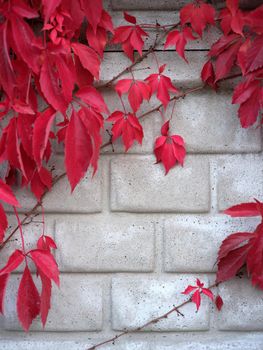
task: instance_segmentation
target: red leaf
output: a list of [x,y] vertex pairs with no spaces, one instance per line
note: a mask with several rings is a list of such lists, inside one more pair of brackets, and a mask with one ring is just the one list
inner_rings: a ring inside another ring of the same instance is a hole
[[251,240],[251,246],[247,256],[247,261],[246,259],[248,275],[251,275],[251,279],[252,285],[258,285],[259,288],[263,289],[263,234],[263,226],[261,223],[257,228],[255,232],[255,236],[256,236],[254,240]]
[[80,43],[72,43],[72,48],[74,52],[74,54],[78,56],[83,67],[89,71],[96,79],[99,79],[100,61],[98,54],[92,49],[87,46]]
[[223,282],[230,279],[235,276],[243,265],[245,264],[247,256],[250,246],[249,244],[245,244],[245,245],[233,250],[228,254],[218,261],[218,270],[216,280],[216,282]]
[[115,31],[114,35],[112,39],[112,43],[116,44],[120,43],[122,44],[122,48],[126,54],[131,60],[132,61],[134,61],[133,51],[136,50],[139,52],[140,56],[142,56],[142,49],[144,44],[143,37],[149,35],[138,25],[133,25],[131,26],[121,26],[115,29]]
[[172,46],[175,46],[177,53],[178,51],[179,56],[183,58],[186,62],[188,62],[185,56],[184,50],[186,45],[189,40],[196,40],[196,37],[193,36],[191,28],[187,27],[186,27],[181,31],[175,30],[169,33],[166,40],[164,47],[165,48]]
[[201,298],[200,291],[198,288],[194,293],[191,298],[192,302],[196,304],[197,311],[198,311],[201,303]]
[[213,66],[210,60],[206,62],[202,69],[201,73],[201,77],[202,81],[209,85],[210,86],[214,89],[218,88],[217,87],[217,85],[215,81],[215,74]]
[[217,308],[218,311],[222,311],[221,310],[223,306],[223,301],[220,295],[217,295],[216,299],[215,300],[215,304]]
[[188,286],[187,286],[185,290],[183,290],[185,291],[181,293],[187,295],[191,293],[198,288],[196,286],[192,286],[190,285]]
[[249,241],[250,239],[254,238],[254,234],[249,232],[238,232],[230,235],[225,239],[223,241],[220,247],[218,254],[218,259],[221,259],[227,255],[233,250],[237,248],[242,244],[245,242]]
[[40,167],[43,159],[44,153],[46,149],[52,124],[56,113],[53,109],[54,108],[48,108],[42,113],[38,113],[38,115],[34,124],[33,135],[33,151],[34,159],[39,167]]
[[184,25],[187,23],[190,23],[195,32],[201,36],[207,24],[211,24],[214,25],[215,23],[214,16],[215,18],[215,10],[212,5],[204,3],[203,1],[195,1],[194,3],[188,4],[183,7],[180,11],[180,16],[181,24]]
[[36,39],[32,30],[30,26],[23,20],[18,16],[11,16],[11,26],[14,43],[14,49],[18,55],[20,55],[24,62],[31,68],[33,72],[37,74],[39,71],[39,57],[41,52],[40,47],[36,45],[37,39]]
[[100,113],[109,113],[108,107],[107,106],[100,92],[96,90],[93,86],[85,86],[77,91],[75,95],[75,96],[79,98],[86,103],[86,104]]
[[37,289],[33,280],[30,272],[27,266],[26,266],[20,283],[18,291],[17,304],[17,311],[18,317],[24,330],[28,331],[31,324],[34,319],[39,315],[40,311],[40,297]]
[[0,270],[0,276],[5,275],[3,274],[8,274],[15,270],[24,260],[24,256],[22,251],[20,250],[15,250],[10,256],[8,260],[6,265]]
[[12,100],[14,96],[14,91],[16,83],[15,82],[15,75],[14,70],[11,59],[9,55],[9,50],[10,50],[7,39],[7,22],[4,22],[0,27],[0,83],[3,88],[4,92],[6,93],[10,100]]
[[115,87],[115,89],[120,96],[123,94],[128,92],[128,98],[130,105],[135,113],[137,111],[144,100],[149,100],[150,98],[151,93],[151,89],[149,85],[142,81],[131,79],[123,79],[118,81]]
[[4,300],[7,284],[9,278],[9,274],[5,274],[0,276],[0,313],[3,314],[4,314]]
[[243,204],[236,205],[229,208],[224,211],[224,213],[231,216],[232,217],[245,217],[256,216],[260,216],[260,212],[259,214],[257,203],[241,203]]
[[42,250],[46,250],[50,251],[50,248],[57,249],[56,243],[54,241],[50,236],[42,235],[39,239],[37,243],[37,248]]
[[7,219],[5,212],[1,204],[0,205],[0,244],[2,243],[4,238],[5,232],[8,226],[8,222]]
[[83,123],[78,114],[73,110],[71,118],[69,124],[67,128],[65,140],[65,165],[68,178],[71,186],[72,192],[86,172],[90,163],[92,156],[92,144],[91,139]]
[[39,270],[39,274],[42,282],[42,287],[40,299],[40,311],[41,319],[43,327],[45,326],[47,319],[48,314],[51,306],[51,293],[52,287],[51,280],[44,274],[40,271]]
[[215,67],[215,71],[216,81],[217,81],[225,77],[229,73],[233,66],[236,60],[238,51],[241,45],[241,42],[237,42],[228,48],[219,55],[216,60]]
[[54,13],[56,9],[60,4],[62,0],[51,0],[53,1],[47,0],[42,0],[42,2],[44,9],[45,25],[49,20],[50,16]]
[[263,34],[257,37],[256,37],[252,43],[251,47],[248,48],[247,53],[247,58],[246,56],[247,61],[246,68],[246,72],[251,72],[263,67]]
[[126,12],[124,10],[124,17],[127,22],[134,24],[136,24],[136,18],[134,16],[130,15]]
[[126,114],[120,111],[116,111],[110,115],[107,119],[108,122],[113,122],[114,124],[111,131],[113,136],[112,139],[113,143],[121,135],[125,148],[126,153],[129,149],[133,144],[136,139],[138,143],[142,144],[143,134],[143,129],[137,117],[130,113]]
[[4,183],[2,179],[0,179],[0,200],[1,200],[13,206],[20,206],[20,205],[12,191],[10,187],[5,183]]
[[103,8],[102,4],[102,0],[98,0],[94,1],[90,0],[80,0],[81,7],[83,10],[89,23],[90,23],[92,27],[94,32],[96,33],[97,27],[100,21],[102,13]]
[[207,288],[202,288],[201,291],[202,289],[202,293],[203,293],[207,296],[213,301],[214,300],[214,296],[211,290]]
[[45,250],[35,249],[37,250],[32,250],[28,253],[32,258],[38,269],[50,279],[53,280],[59,287],[59,272],[57,264],[53,256],[49,251]]
[[59,78],[57,70],[52,63],[51,59],[47,54],[41,68],[40,77],[39,81],[42,93],[51,106],[57,111],[65,112],[67,108],[68,104],[64,97],[62,93],[62,89],[59,83]]
[[[184,145],[184,141],[182,137],[178,135],[169,136],[168,133],[169,127],[167,130],[167,136],[161,136],[156,139],[155,144],[154,151],[156,158],[157,163],[162,162],[165,168],[165,173],[167,174],[171,168],[175,166],[178,161],[182,166],[183,164],[186,153]],[[166,122],[162,129],[167,125],[169,126],[169,122]],[[163,135],[163,129],[162,132]]]
[[157,90],[157,97],[161,102],[164,106],[164,108],[166,108],[169,101],[170,101],[170,97],[169,92],[171,92],[178,93],[178,89],[173,85],[170,78],[164,75],[159,72],[159,74],[152,74],[148,77],[145,79],[151,88],[152,93],[156,92]]

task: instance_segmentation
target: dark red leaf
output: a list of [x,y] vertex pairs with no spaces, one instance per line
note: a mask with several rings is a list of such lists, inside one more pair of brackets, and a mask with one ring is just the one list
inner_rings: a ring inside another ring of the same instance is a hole
[[217,295],[216,299],[215,300],[215,304],[217,308],[218,311],[222,311],[221,310],[223,306],[223,301],[220,295]]
[[78,56],[81,63],[83,67],[89,71],[96,79],[99,79],[100,61],[98,54],[92,49],[87,46],[80,43],[72,43],[72,48],[74,52],[74,54]]
[[39,315],[40,311],[40,297],[37,289],[33,280],[30,271],[26,265],[18,290],[17,303],[17,312],[19,320],[24,330],[28,331],[31,324],[34,319]]
[[65,165],[68,178],[71,186],[72,192],[76,186],[85,174],[87,170],[91,160],[92,156],[92,144],[91,139],[84,125],[77,112],[73,110],[71,118],[69,124],[67,128],[65,140]]
[[51,296],[52,286],[51,281],[45,274],[40,271],[39,270],[39,274],[42,282],[42,287],[40,299],[40,311],[41,319],[43,327],[45,326],[47,319],[48,314],[51,306]]
[[46,109],[43,113],[39,113],[34,124],[33,135],[33,153],[34,159],[39,167],[40,167],[43,159],[44,153],[46,149],[52,124],[56,113],[52,107]]

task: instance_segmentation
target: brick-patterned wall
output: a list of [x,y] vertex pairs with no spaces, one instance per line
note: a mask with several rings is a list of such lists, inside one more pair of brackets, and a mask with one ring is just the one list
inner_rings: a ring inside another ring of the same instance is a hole
[[[150,115],[143,121],[145,139],[142,147],[136,146],[125,156],[120,143],[115,145],[113,154],[111,147],[103,151],[98,172],[92,180],[89,173],[72,195],[66,180],[62,180],[46,198],[45,202],[47,233],[55,237],[58,247],[56,256],[61,272],[61,288],[54,287],[52,307],[44,332],[38,319],[28,335],[22,332],[16,318],[15,305],[15,296],[20,275],[14,273],[9,284],[5,306],[6,318],[0,318],[1,337],[0,350],[81,350],[126,328],[136,327],[167,310],[184,299],[180,292],[197,277],[208,283],[214,281],[216,253],[222,239],[235,230],[251,230],[256,223],[255,219],[229,219],[219,212],[237,202],[250,200],[254,197],[263,198],[263,166],[261,150],[261,131],[258,127],[242,131],[236,113],[236,107],[231,104],[231,82],[223,85],[223,90],[216,94],[208,89],[188,96],[176,104],[172,128],[186,139],[188,155],[184,167],[177,167],[166,176],[161,166],[156,165],[152,154],[153,142],[160,130],[161,122],[158,112]],[[225,305],[219,314],[205,299],[199,312],[195,313],[195,305],[189,304],[182,310],[184,317],[175,314],[143,332],[130,335],[113,345],[106,346],[102,349],[144,350],[229,349],[263,349],[263,293],[251,287],[245,278],[238,278],[219,287]],[[199,83],[200,70],[209,46],[219,34],[215,30],[204,36],[204,41],[190,42],[187,54],[189,66],[172,51],[157,53],[160,61],[168,66],[167,74],[176,78],[175,82],[178,87],[192,87]],[[185,1],[113,0],[107,3],[116,25],[122,22],[121,9],[128,9],[141,21],[148,23],[174,23],[178,15],[178,10]],[[101,79],[106,82],[128,64],[129,60],[120,53],[109,50],[102,68]],[[156,69],[154,61],[150,58],[136,67],[135,76],[142,79]],[[34,223],[25,227],[28,248],[35,242],[42,224]],[[119,103],[112,91],[104,90],[105,98],[111,109],[120,108]],[[16,192],[25,209],[30,209],[34,204],[33,196]],[[56,162],[58,174],[63,168],[61,149],[57,148]],[[3,251],[1,261],[5,261],[11,247]],[[19,241],[12,241],[12,248],[19,245]],[[152,107],[144,104],[145,111]],[[10,222],[16,222],[10,214]],[[152,44],[150,38],[145,46]]]

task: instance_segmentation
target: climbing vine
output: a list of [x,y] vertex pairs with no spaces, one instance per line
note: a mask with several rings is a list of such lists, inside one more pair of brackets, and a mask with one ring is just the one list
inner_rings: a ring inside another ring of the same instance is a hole
[[[140,120],[157,110],[163,122],[159,137],[155,141],[153,149],[157,163],[162,163],[166,174],[177,164],[183,166],[186,155],[185,141],[181,135],[171,135],[169,126],[176,101],[207,86],[217,90],[223,80],[234,79],[232,104],[239,104],[238,117],[242,128],[247,128],[256,123],[260,124],[263,96],[262,80],[263,76],[263,5],[251,11],[240,10],[237,0],[227,0],[225,8],[218,12],[212,5],[201,0],[196,0],[181,8],[179,22],[166,24],[138,23],[135,17],[124,11],[125,25],[114,28],[111,17],[103,8],[102,0],[0,0],[0,82],[1,90],[0,113],[1,122],[0,161],[5,172],[0,180],[0,208],[0,250],[4,249],[15,233],[19,230],[21,241],[21,249],[14,250],[0,272],[0,312],[4,313],[3,306],[6,287],[11,273],[23,264],[24,268],[17,295],[17,314],[22,327],[28,332],[33,320],[40,315],[44,327],[51,307],[52,282],[59,285],[59,270],[52,251],[57,248],[53,239],[45,233],[43,198],[61,178],[67,176],[72,192],[90,167],[96,173],[101,149],[121,138],[126,152],[136,143],[142,144],[144,132]],[[263,227],[261,222],[254,232],[233,233],[223,241],[218,254],[218,270],[215,285],[207,287],[197,279],[195,286],[187,286],[183,293],[191,296],[185,303],[194,302],[199,310],[202,295],[209,297],[220,311],[223,304],[222,297],[214,295],[211,288],[235,276],[245,264],[253,285],[263,289]],[[188,42],[202,38],[203,32],[213,25],[221,30],[221,35],[211,47],[201,72],[202,84],[187,90],[179,89],[166,74],[166,63],[158,61],[154,51],[164,38],[164,48],[175,47],[175,53],[187,62],[186,46]],[[103,60],[105,46],[109,43],[120,46],[132,63],[105,84],[99,85],[100,66]],[[42,207],[43,228],[35,248],[27,252],[24,241],[24,225]],[[37,199],[35,207],[21,220],[17,209],[20,205],[13,191],[14,186],[30,189]],[[253,203],[244,203],[228,209],[225,213],[232,216],[263,216],[263,204],[257,200]],[[143,80],[134,79],[133,68],[151,54],[156,65],[156,72]],[[64,146],[65,173],[59,176],[53,175],[51,159],[56,142]],[[101,92],[101,87],[108,87],[114,90],[124,109],[110,111]],[[141,114],[142,103],[151,99],[154,94],[161,104]],[[11,207],[18,223],[7,235],[8,220],[5,211]],[[42,289],[37,288],[28,264],[29,260],[33,260]],[[169,316],[173,312],[179,312],[183,304],[140,327],[136,331]],[[148,50],[144,49],[144,40],[149,36],[148,29],[155,35],[153,44]],[[105,125],[111,126],[109,141],[103,144],[102,138]],[[171,116],[167,117],[165,112],[169,103],[173,104]],[[128,99],[129,111],[122,100],[124,96]],[[130,74],[129,78],[121,78],[126,73]],[[103,343],[118,339],[120,335]]]

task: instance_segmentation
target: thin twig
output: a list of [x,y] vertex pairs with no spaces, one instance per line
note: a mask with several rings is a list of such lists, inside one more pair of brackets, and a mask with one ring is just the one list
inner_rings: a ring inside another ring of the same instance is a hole
[[[168,318],[172,313],[176,312],[182,316],[185,316],[178,310],[181,308],[192,301],[192,300],[191,296],[189,299],[176,306],[175,306],[165,313],[147,322],[141,326],[138,327],[130,330],[126,330],[108,339],[90,347],[85,350],[93,350],[97,349],[97,348],[109,343],[113,343],[118,339],[128,334],[133,334],[131,333],[139,332],[147,327],[158,323],[162,320]],[[217,286],[220,283],[216,283],[208,287],[208,289],[211,289]]]
[[158,40],[155,40],[154,44],[149,47],[149,48],[142,56],[138,56],[132,64],[131,64],[120,72],[107,82],[101,85],[98,85],[97,88],[99,89],[103,88],[108,87],[116,80],[124,74],[130,72],[132,68],[145,59],[149,54],[153,52],[159,43],[166,37],[167,33],[168,33],[177,27],[180,23],[181,22],[178,22],[171,27],[158,38]]

